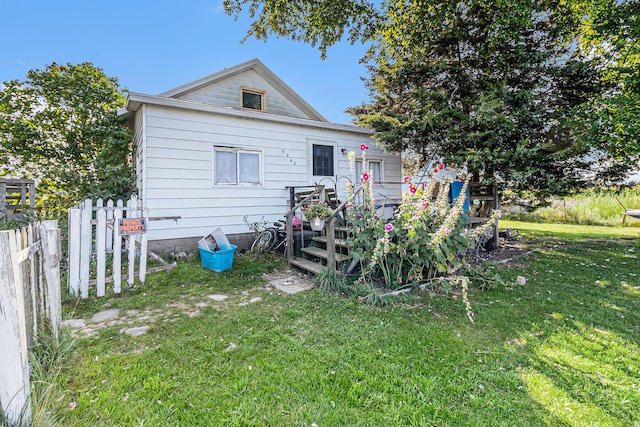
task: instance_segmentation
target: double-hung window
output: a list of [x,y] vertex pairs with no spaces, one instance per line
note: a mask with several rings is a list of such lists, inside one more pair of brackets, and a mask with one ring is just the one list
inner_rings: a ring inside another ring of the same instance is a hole
[[213,163],[214,165],[213,178],[214,185],[258,185],[262,184],[262,157],[261,152],[232,148],[215,147],[213,153]]
[[[382,160],[367,160],[368,168],[365,172],[368,174],[373,174],[370,178],[374,181],[378,181],[378,182],[383,180],[382,173],[383,168],[382,167]],[[362,160],[357,160],[355,165],[356,169],[356,181],[359,182],[362,172]]]

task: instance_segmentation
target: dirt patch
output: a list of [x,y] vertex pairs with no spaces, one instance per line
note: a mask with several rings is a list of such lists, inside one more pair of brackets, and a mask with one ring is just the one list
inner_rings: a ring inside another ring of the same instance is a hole
[[502,241],[499,248],[489,252],[482,250],[474,254],[470,258],[470,263],[473,265],[478,265],[487,262],[498,263],[502,263],[509,267],[517,264],[519,258],[532,252],[534,249],[525,243],[516,241]]
[[313,282],[311,277],[303,273],[288,270],[283,272],[268,274],[265,275],[265,279],[268,281],[268,285],[286,294],[295,294],[313,288]]

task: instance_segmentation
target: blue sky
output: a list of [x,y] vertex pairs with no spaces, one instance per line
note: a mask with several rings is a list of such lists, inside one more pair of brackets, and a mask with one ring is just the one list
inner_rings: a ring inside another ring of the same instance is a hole
[[41,0],[33,1],[0,0],[0,82],[16,79],[25,81],[27,70],[42,68],[54,61],[60,64],[90,62],[99,67],[109,76],[118,78],[121,87],[133,92],[157,94],[223,69],[257,57],[304,99],[330,121],[338,123],[350,123],[351,117],[343,112],[346,108],[358,105],[367,100],[367,92],[360,77],[366,77],[366,68],[358,63],[365,51],[365,47],[344,42],[329,49],[327,59],[321,61],[319,51],[303,43],[272,37],[267,42],[250,39],[240,44],[251,22],[246,16],[237,21],[224,13],[220,0],[151,1],[147,0],[83,0],[59,1]]

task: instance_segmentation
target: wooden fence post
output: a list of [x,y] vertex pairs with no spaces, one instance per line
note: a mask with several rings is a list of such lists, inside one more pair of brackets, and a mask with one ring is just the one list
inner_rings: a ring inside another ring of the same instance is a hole
[[0,403],[3,412],[10,422],[30,424],[31,414],[29,395],[30,390],[26,325],[24,305],[24,299],[21,280],[18,276],[20,268],[17,258],[17,249],[15,231],[0,231],[0,340],[3,350],[0,354]]

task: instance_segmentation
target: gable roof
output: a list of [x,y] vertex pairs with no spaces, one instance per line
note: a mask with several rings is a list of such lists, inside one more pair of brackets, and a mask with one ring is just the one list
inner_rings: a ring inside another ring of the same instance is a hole
[[251,60],[209,75],[162,93],[157,96],[177,99],[189,93],[197,90],[209,85],[247,71],[253,71],[259,75],[268,83],[272,86],[290,102],[302,111],[312,120],[327,122],[329,121],[324,117],[303,99],[292,89],[278,77],[259,60],[256,58]]

